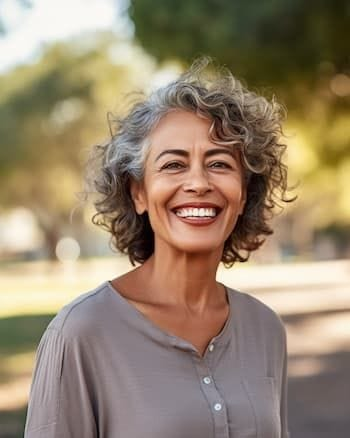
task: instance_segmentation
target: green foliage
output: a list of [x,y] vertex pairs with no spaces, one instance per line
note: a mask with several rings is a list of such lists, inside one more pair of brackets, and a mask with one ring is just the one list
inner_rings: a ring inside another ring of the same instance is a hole
[[[0,126],[0,177],[6,178],[15,171],[30,175],[39,171],[45,172],[48,167],[53,174],[55,169],[64,167],[66,171],[77,171],[82,165],[81,150],[102,135],[107,136],[106,112],[108,107],[137,82],[135,73],[127,65],[114,65],[109,58],[108,49],[112,42],[107,40],[101,43],[99,47],[92,50],[83,50],[79,44],[57,45],[49,48],[39,63],[18,68],[14,71],[0,77],[0,117],[2,122]],[[112,92],[107,98],[105,91],[107,85]]]
[[[0,157],[1,169],[2,173],[11,168],[11,164],[27,166],[29,162],[38,160],[48,162],[52,158],[44,153],[44,138],[53,140],[49,131],[50,121],[50,115],[56,104],[70,98],[80,99],[86,104],[91,102],[91,80],[72,74],[80,62],[84,63],[84,59],[71,59],[58,46],[43,58],[44,70],[41,64],[18,69],[13,76],[5,77],[1,82],[1,87],[4,91],[0,98],[0,117],[2,121],[0,129],[1,153],[6,155]],[[56,58],[59,62],[55,63]],[[11,143],[11,147],[7,146]]]
[[[2,392],[9,384],[9,388],[18,378],[19,382],[25,376],[31,376],[33,370],[35,351],[38,345],[43,332],[54,315],[50,314],[48,315],[25,315],[0,318],[0,384],[3,385]],[[27,406],[22,406],[17,409],[0,409],[0,419],[1,429],[0,436],[4,437],[19,438],[23,437]],[[7,394],[10,404],[12,400],[11,388],[9,389]]]
[[[0,355],[5,359],[12,355],[30,352],[35,350],[44,331],[54,315],[50,314],[51,315],[25,315],[0,318],[0,338],[1,340]],[[0,381],[3,382],[6,380],[4,375],[0,373]]]
[[71,210],[77,202],[74,193],[82,189],[82,170],[87,157],[87,151],[91,145],[109,136],[106,113],[110,111],[119,111],[125,95],[129,91],[143,86],[148,71],[144,64],[141,69],[142,59],[134,63],[127,64],[114,55],[120,44],[114,37],[108,34],[86,36],[73,42],[50,46],[38,63],[20,67],[0,77],[0,183],[2,187],[0,194],[0,203],[8,207],[20,205],[27,207],[34,211],[48,239],[54,246],[63,226],[68,223]]
[[130,15],[135,24],[137,38],[148,51],[159,59],[179,58],[189,63],[197,55],[204,54],[215,57],[220,63],[224,63],[238,75],[257,85],[280,85],[284,87],[289,83],[294,82],[295,78],[312,80],[324,61],[332,63],[337,71],[341,71],[348,66],[348,46],[350,23],[349,5],[346,0],[306,2],[301,0],[271,0],[267,2],[256,0],[245,2],[226,0],[166,0],[132,0],[130,8]]

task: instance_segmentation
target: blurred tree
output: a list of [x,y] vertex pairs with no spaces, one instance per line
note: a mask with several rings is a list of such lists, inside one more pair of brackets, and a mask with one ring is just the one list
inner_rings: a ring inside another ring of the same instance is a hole
[[298,220],[314,227],[339,222],[350,222],[350,171],[350,99],[350,62],[349,51],[350,29],[350,3],[346,0],[322,0],[306,2],[301,0],[239,1],[223,0],[130,0],[129,14],[135,25],[135,38],[153,55],[160,61],[175,59],[187,65],[195,58],[201,55],[208,55],[225,65],[239,78],[244,78],[252,89],[256,87],[271,95],[271,90],[287,105],[289,116],[289,133],[293,134],[289,141],[294,144],[290,151],[296,179],[302,179],[301,188],[303,195],[298,208]]
[[[145,64],[145,58],[140,57],[137,62],[124,62],[120,54],[128,52],[132,53],[133,48],[115,40],[110,34],[84,36],[81,40],[49,47],[39,63],[20,67],[0,77],[0,202],[7,207],[21,205],[29,208],[34,212],[45,235],[47,244],[53,257],[57,240],[62,234],[69,221],[70,210],[75,206],[74,193],[82,189],[82,168],[87,156],[87,147],[109,135],[106,117],[108,111],[118,111],[128,91],[143,87],[150,71],[150,65]],[[74,217],[75,222],[79,221],[79,214],[83,210],[78,210]]]
[[256,0],[241,2],[229,0],[179,0],[175,2],[160,0],[131,0],[130,15],[135,24],[135,33],[137,38],[146,49],[160,60],[168,59],[174,57],[188,62],[200,54],[212,56],[254,85],[279,85],[286,90],[297,81],[305,79],[310,83],[316,81],[320,70],[330,64],[335,71],[340,72],[349,68],[350,7],[348,0],[335,0],[331,2],[324,0],[305,2],[301,0],[271,0],[267,3]]

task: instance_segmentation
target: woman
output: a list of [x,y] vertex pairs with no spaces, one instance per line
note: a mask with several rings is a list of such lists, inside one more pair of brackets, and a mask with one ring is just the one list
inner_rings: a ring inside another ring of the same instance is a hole
[[119,124],[117,132],[106,145],[98,147],[93,183],[99,198],[95,204],[97,211],[94,222],[110,230],[116,248],[127,254],[133,264],[138,263],[139,267],[79,297],[62,309],[49,325],[40,342],[29,400],[25,437],[174,438],[287,438],[286,373],[286,345],[285,332],[280,320],[273,311],[251,296],[231,289],[216,281],[216,271],[221,260],[227,267],[238,261],[246,261],[272,231],[267,222],[279,201],[286,201],[287,172],[281,158],[286,147],[280,143],[281,125],[280,106],[247,90],[227,72],[206,79],[203,63],[199,63],[171,84],[155,91],[145,100],[137,104]]

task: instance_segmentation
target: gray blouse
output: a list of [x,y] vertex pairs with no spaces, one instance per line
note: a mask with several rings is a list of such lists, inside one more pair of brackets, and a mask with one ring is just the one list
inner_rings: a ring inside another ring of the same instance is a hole
[[229,316],[221,332],[210,341],[202,358],[192,344],[163,330],[154,324],[116,291],[108,281],[95,289],[79,297],[63,308],[49,324],[38,346],[26,420],[25,438],[276,438],[287,438],[286,367],[286,342],[285,331],[279,318],[270,308],[249,295],[226,288],[230,309]]

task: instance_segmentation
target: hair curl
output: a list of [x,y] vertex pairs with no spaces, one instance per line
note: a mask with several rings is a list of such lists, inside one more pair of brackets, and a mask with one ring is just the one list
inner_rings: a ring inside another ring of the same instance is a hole
[[132,264],[145,262],[154,252],[154,234],[149,221],[147,212],[141,215],[136,213],[130,193],[130,184],[132,180],[141,181],[143,177],[145,159],[149,145],[148,136],[163,116],[173,110],[180,109],[193,112],[212,120],[210,137],[213,142],[239,148],[244,169],[247,197],[243,213],[239,218],[234,229],[225,242],[221,261],[227,266],[231,266],[237,261],[243,262],[248,260],[251,252],[259,248],[265,240],[265,236],[274,233],[268,223],[276,212],[276,207],[282,208],[282,203],[291,201],[296,198],[287,198],[287,166],[281,161],[287,145],[279,141],[283,136],[281,124],[285,117],[285,110],[274,98],[270,101],[246,88],[225,69],[210,70],[208,76],[208,59],[201,59],[176,80],[165,86],[154,91],[147,97],[133,106],[126,117],[112,120],[117,128],[110,141],[96,146],[89,161],[87,177],[88,185],[98,197],[94,203],[96,211],[92,218],[92,222],[110,232],[113,246],[118,250],[128,255]]

